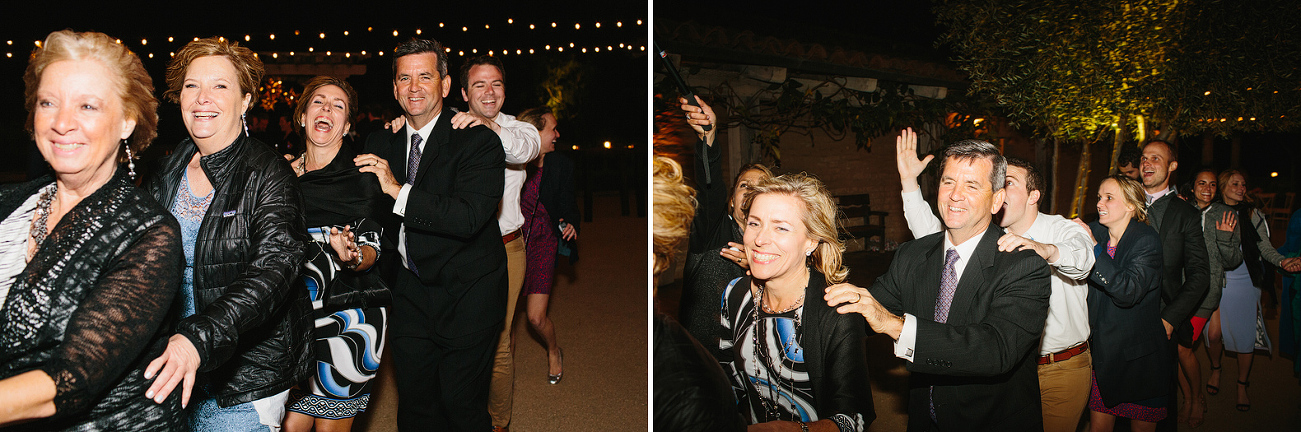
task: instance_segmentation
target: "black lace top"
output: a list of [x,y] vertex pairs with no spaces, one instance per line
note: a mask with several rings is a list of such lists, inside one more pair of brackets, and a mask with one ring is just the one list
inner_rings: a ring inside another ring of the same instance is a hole
[[[163,351],[175,321],[168,314],[179,284],[181,251],[178,223],[158,203],[130,184],[120,170],[117,176],[82,201],[60,220],[21,273],[15,278],[0,314],[0,380],[33,370],[44,370],[56,384],[54,417],[18,426],[23,430],[184,430],[184,416],[180,414],[178,390],[161,405],[143,396],[151,381],[143,379],[143,369]],[[0,187],[0,215],[7,216],[35,192],[54,181],[48,176],[27,183]]]

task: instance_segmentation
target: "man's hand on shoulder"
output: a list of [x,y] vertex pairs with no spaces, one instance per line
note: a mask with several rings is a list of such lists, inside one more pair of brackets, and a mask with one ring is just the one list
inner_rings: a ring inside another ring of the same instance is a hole
[[495,132],[499,132],[500,126],[492,120],[478,115],[471,112],[461,112],[452,117],[451,122],[453,129],[464,129],[479,125],[484,125]]

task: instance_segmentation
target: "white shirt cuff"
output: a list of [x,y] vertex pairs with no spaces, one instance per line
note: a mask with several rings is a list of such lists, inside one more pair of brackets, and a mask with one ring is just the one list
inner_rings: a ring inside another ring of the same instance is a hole
[[402,185],[393,207],[393,213],[401,216],[405,216],[405,210],[412,185],[409,184]]
[[899,358],[906,360],[910,362],[914,361],[914,356],[917,328],[917,322],[915,317],[911,314],[904,313],[904,323],[899,337],[894,344],[894,355]]

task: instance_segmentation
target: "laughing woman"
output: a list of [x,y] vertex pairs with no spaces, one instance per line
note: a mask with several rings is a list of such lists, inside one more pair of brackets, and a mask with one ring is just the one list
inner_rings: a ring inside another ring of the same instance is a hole
[[312,307],[297,275],[303,264],[307,235],[302,212],[302,195],[291,168],[268,146],[248,136],[242,116],[252,105],[265,68],[249,49],[219,38],[197,39],[177,51],[167,70],[167,97],[178,103],[188,135],[161,163],[159,174],[148,184],[153,197],[180,220],[185,267],[180,295],[183,300],[182,318],[164,353],[148,366],[145,377],[155,381],[144,396],[160,401],[174,390],[180,391],[185,405],[197,389],[197,406],[191,408],[190,424],[194,430],[250,430],[280,427],[289,388],[307,378],[311,370]]
[[348,83],[337,78],[318,76],[307,83],[294,115],[306,138],[306,151],[290,163],[299,177],[304,197],[306,223],[312,240],[308,245],[308,261],[301,272],[315,311],[315,372],[305,385],[292,392],[284,431],[345,431],[350,429],[355,416],[366,409],[385,338],[387,323],[387,308],[379,306],[392,298],[376,272],[368,272],[379,256],[380,225],[373,216],[385,214],[392,204],[382,192],[376,176],[359,172],[353,162],[356,153],[342,142],[349,130],[358,103],[356,93]]
[[801,431],[864,431],[875,417],[866,361],[863,324],[852,315],[840,315],[821,300],[826,286],[845,281],[849,270],[841,265],[843,246],[836,235],[836,207],[821,182],[803,174],[790,174],[758,182],[743,203],[746,224],[743,239],[751,276],[736,278],[723,290],[721,310],[725,334],[720,343],[720,363],[732,377],[740,400],[739,409],[752,424],[772,430]]

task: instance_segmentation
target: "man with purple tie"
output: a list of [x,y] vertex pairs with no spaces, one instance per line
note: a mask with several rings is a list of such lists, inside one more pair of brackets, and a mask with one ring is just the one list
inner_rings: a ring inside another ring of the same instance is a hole
[[377,174],[384,192],[396,199],[391,213],[402,219],[400,225],[387,227],[387,234],[397,232],[384,241],[400,259],[390,260],[396,274],[390,330],[399,401],[397,421],[400,430],[413,431],[433,427],[458,431],[486,431],[491,429],[487,403],[493,353],[505,314],[507,285],[506,255],[495,218],[504,187],[505,154],[499,136],[484,125],[455,130],[452,125],[453,112],[442,104],[451,87],[445,50],[437,41],[414,39],[399,45],[394,51],[394,96],[405,111],[406,126],[395,134],[383,129],[367,137],[366,153],[354,159],[361,171]]
[[998,241],[1005,231],[990,221],[1003,205],[1006,162],[994,146],[984,141],[964,140],[945,149],[937,203],[945,230],[907,243],[898,249],[888,270],[868,290],[847,284],[829,286],[825,300],[840,313],[860,313],[874,331],[894,338],[895,355],[906,360],[910,371],[909,426],[910,431],[945,430],[1043,430],[1036,364],[1039,340],[1046,319],[1050,292],[1050,270],[1045,260],[1030,249],[999,253]]

